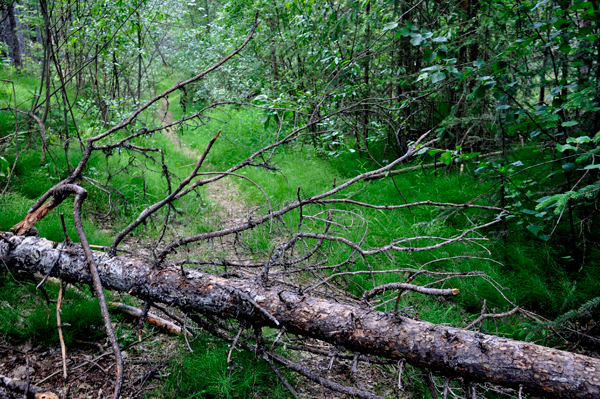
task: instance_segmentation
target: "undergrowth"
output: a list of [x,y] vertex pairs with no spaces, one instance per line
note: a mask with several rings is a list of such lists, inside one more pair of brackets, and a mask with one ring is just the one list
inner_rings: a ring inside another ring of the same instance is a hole
[[[189,399],[196,398],[253,398],[257,397],[272,398],[286,398],[291,396],[264,360],[256,358],[255,354],[244,351],[234,351],[231,364],[227,362],[230,346],[224,342],[207,335],[201,335],[189,344],[194,352],[188,352],[172,363],[168,371],[170,374],[160,392],[160,397]],[[290,372],[283,371],[284,375],[294,383]]]
[[[10,343],[18,344],[24,341],[28,341],[33,345],[56,345],[59,341],[56,326],[56,305],[52,303],[48,304],[40,292],[36,290],[34,283],[19,279],[6,272],[0,274],[0,338]],[[91,296],[87,287],[81,286],[79,289],[67,289],[63,302],[61,315],[65,344],[70,347],[76,340],[90,342],[97,342],[105,336],[99,305],[97,300]],[[46,283],[45,287],[50,298],[57,298],[59,286],[53,283]]]

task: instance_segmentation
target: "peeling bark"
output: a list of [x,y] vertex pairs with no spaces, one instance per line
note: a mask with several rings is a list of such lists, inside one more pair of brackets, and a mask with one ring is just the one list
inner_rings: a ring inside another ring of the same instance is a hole
[[[148,312],[146,315],[146,321],[151,324],[160,328],[171,334],[176,335],[182,335],[183,333],[182,328],[169,321],[158,316],[152,313]],[[143,310],[122,303],[114,302],[110,302],[108,305],[110,309],[116,309],[135,318],[140,319],[143,314]],[[191,335],[188,331],[188,336],[192,336]]]
[[[355,305],[339,303],[305,295],[287,288],[274,286],[264,287],[254,282],[216,277],[202,272],[171,267],[157,268],[140,260],[123,257],[110,257],[105,253],[93,252],[104,288],[127,293],[143,299],[178,307],[187,312],[196,312],[224,319],[233,318],[258,326],[285,327],[287,332],[314,338],[357,352],[392,359],[403,359],[416,366],[429,368],[448,375],[460,376],[473,381],[486,381],[518,389],[522,385],[524,391],[548,397],[563,398],[600,398],[600,359],[594,358],[519,341],[415,320],[375,311]],[[70,282],[91,283],[91,276],[80,246],[74,245],[63,251],[59,259],[57,244],[40,237],[19,237],[6,234],[0,242],[0,258],[8,266],[25,272],[46,274],[56,262],[52,275]],[[267,314],[273,316],[280,324],[275,324]]]

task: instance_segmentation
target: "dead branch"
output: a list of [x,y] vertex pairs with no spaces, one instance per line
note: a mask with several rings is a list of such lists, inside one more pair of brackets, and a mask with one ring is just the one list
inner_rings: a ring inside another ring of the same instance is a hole
[[56,308],[56,312],[57,324],[61,349],[61,354],[63,366],[63,379],[66,380],[67,378],[66,349],[66,346],[64,341],[62,328],[61,315],[61,308],[62,302],[67,284],[65,282],[61,282],[57,302]]
[[383,292],[391,290],[404,290],[416,292],[426,295],[437,296],[454,296],[459,294],[459,290],[455,288],[441,289],[429,288],[408,283],[391,283],[378,286],[371,290],[367,291],[363,294],[363,300],[368,301],[377,295]]
[[508,317],[513,315],[517,313],[520,309],[518,306],[507,312],[494,314],[495,313],[485,313],[485,299],[482,309],[481,315],[475,320],[466,327],[466,329],[470,329],[488,319],[496,319]]
[[[30,223],[35,223],[45,216],[71,194],[75,194],[73,213],[75,226],[79,240],[87,262],[83,267],[88,267],[91,274],[91,282],[94,287],[96,295],[98,299],[103,320],[114,354],[116,362],[116,375],[115,392],[113,398],[118,399],[122,385],[123,373],[123,362],[117,340],[111,322],[102,285],[90,245],[85,234],[81,217],[82,211],[82,205],[87,197],[87,191],[81,187],[73,184],[62,184],[54,187],[49,192],[52,197],[48,203],[27,216],[25,220],[13,227],[16,231],[25,233],[34,226]],[[65,251],[60,251],[54,262],[60,264],[60,255]],[[46,270],[46,274],[51,274],[51,270]]]
[[[182,335],[182,328],[171,322],[155,314],[148,312],[147,314],[146,321],[153,325],[158,327],[166,331],[171,334],[176,335]],[[112,309],[118,310],[131,316],[138,319],[142,316],[144,310],[118,302],[111,302],[107,305]],[[189,331],[187,335],[191,335]]]
[[[391,171],[384,173],[380,173],[369,177],[364,180],[371,180],[380,179],[388,176],[392,176],[417,170],[426,168],[441,167],[449,166],[442,162],[434,162],[434,163],[418,165],[413,166]],[[491,157],[500,155],[504,152],[500,151],[493,152],[479,155],[480,159],[481,158]]]

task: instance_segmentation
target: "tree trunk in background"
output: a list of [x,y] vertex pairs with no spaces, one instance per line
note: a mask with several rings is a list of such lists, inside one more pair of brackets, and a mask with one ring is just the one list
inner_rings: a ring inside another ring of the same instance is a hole
[[8,14],[8,18],[9,30],[8,37],[10,38],[11,58],[12,56],[14,66],[19,68],[22,66],[21,53],[21,47],[19,43],[19,39],[17,31],[17,24],[15,16],[14,4],[10,3],[7,10]]
[[[186,312],[196,312],[224,319],[235,319],[260,327],[285,328],[288,333],[315,338],[356,352],[394,359],[406,359],[409,363],[473,381],[485,381],[507,386],[546,397],[591,399],[600,397],[600,359],[594,358],[528,343],[412,319],[402,316],[374,311],[367,307],[341,303],[304,295],[283,286],[264,287],[254,281],[221,278],[193,270],[173,267],[157,268],[141,260],[122,257],[110,257],[107,253],[95,252],[98,269],[104,288],[130,294],[148,301],[177,307]],[[27,273],[51,274],[68,282],[91,283],[91,277],[80,245],[74,244],[66,251],[59,249],[57,244],[44,238],[16,236],[4,233],[0,244],[0,259],[9,267]],[[278,321],[278,325],[271,321],[273,317]]]
[[[368,145],[369,131],[369,116],[368,105],[364,105],[365,109],[362,113],[363,139],[363,145],[368,154],[369,149]],[[364,63],[363,78],[363,82],[365,85],[365,90],[364,97],[367,98],[370,96],[370,84],[369,80],[370,70],[370,57],[366,56]],[[366,39],[365,37],[366,42],[367,52],[369,52],[370,40],[371,32],[370,25],[368,20],[370,16],[371,6],[371,2],[367,2],[365,9]]]
[[22,59],[22,55],[26,55],[26,51],[25,39],[23,31],[23,24],[21,23],[21,19],[19,16],[21,12],[18,8],[14,8],[14,13],[16,21],[16,35],[18,39],[18,41],[21,57],[21,61]]

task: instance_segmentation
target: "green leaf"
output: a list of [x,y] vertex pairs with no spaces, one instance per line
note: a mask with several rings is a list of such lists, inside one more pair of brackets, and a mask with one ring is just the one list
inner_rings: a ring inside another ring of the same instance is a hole
[[500,110],[503,110],[508,109],[512,106],[509,105],[497,105],[494,107]]
[[417,33],[413,33],[410,35],[411,37],[410,43],[415,46],[419,46],[425,39],[421,34]]
[[431,76],[431,81],[432,83],[436,83],[446,79],[446,75],[442,72],[438,72],[440,71],[433,73]]
[[450,72],[451,73],[456,77],[461,79],[465,76],[455,67],[451,66],[447,67],[446,66],[446,71]]
[[485,95],[486,90],[486,86],[482,85],[479,85],[474,92],[474,94],[476,98],[483,98]]
[[9,163],[4,157],[0,156],[0,177],[5,177],[9,175],[10,173],[10,165]]
[[554,27],[557,29],[561,29],[563,25],[568,24],[569,22],[567,19],[561,18],[554,23]]
[[432,65],[434,66],[427,67],[422,69],[421,71],[424,72],[437,71],[441,69],[441,66],[439,65]]
[[474,66],[478,68],[481,67],[485,65],[485,62],[481,58],[479,59],[473,63],[473,67]]
[[439,43],[440,42],[447,42],[448,40],[448,38],[444,36],[440,36],[435,38],[431,41]]
[[541,229],[540,227],[534,224],[531,224],[527,226],[527,228],[530,232],[536,236],[538,235]]
[[552,106],[556,108],[560,108],[562,106],[563,102],[564,101],[560,98],[554,98],[552,101]]
[[434,61],[437,57],[437,52],[431,49],[426,49],[423,56],[423,60],[429,62],[430,62]]
[[567,143],[572,143],[581,144],[591,142],[592,140],[590,137],[586,136],[582,136],[574,138],[572,137],[567,138]]
[[424,38],[424,39],[428,39],[432,37],[433,35],[434,34],[430,31],[422,28],[421,33]]
[[541,134],[541,131],[540,130],[536,130],[536,131],[531,132],[530,137],[532,138],[536,137]]
[[439,156],[438,160],[446,165],[450,165],[452,161],[452,154],[449,152],[447,151],[445,152]]
[[594,164],[590,165],[588,165],[582,169],[586,170],[595,169],[600,169],[600,164]]
[[561,145],[562,144],[557,144],[557,150],[562,153],[567,150],[576,150],[576,147],[573,146],[569,144]]
[[564,122],[560,125],[563,127],[569,127],[578,125],[580,123],[577,121],[566,121],[568,122]]
[[563,86],[561,85],[558,86],[554,88],[553,89],[550,93],[551,96],[555,96],[562,90]]
[[500,61],[493,64],[492,63],[492,67],[496,73],[504,69],[508,66],[508,63],[505,61]]
[[404,28],[399,29],[396,34],[396,38],[400,36],[405,37],[409,36],[411,33],[410,29],[406,27],[402,27]]
[[481,154],[480,152],[475,152],[471,153],[462,154],[458,157],[462,160],[469,160]]
[[396,22],[389,22],[384,25],[383,30],[384,32],[389,30],[392,29],[396,28],[398,25],[398,23]]
[[424,146],[425,147],[420,148],[418,152],[417,151],[415,155],[421,155],[425,153],[429,150],[429,148]]
[[567,43],[565,43],[560,46],[559,51],[564,52],[562,53],[568,54],[570,52],[571,48],[571,46]]

